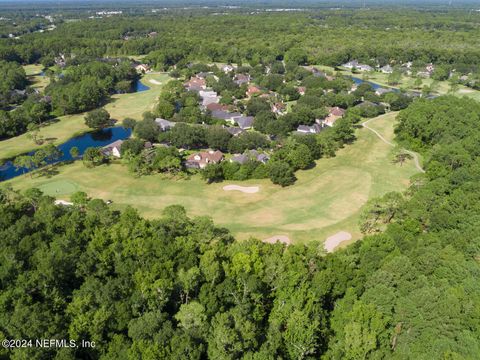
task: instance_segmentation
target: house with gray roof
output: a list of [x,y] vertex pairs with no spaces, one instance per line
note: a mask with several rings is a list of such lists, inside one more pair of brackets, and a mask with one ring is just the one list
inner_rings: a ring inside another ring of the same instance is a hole
[[234,112],[233,113],[222,110],[213,110],[212,113],[212,117],[228,121],[234,122],[235,118],[241,117],[243,115],[242,114]]
[[244,130],[238,127],[225,127],[226,131],[227,131],[233,136],[237,136],[243,133],[244,131]]
[[379,88],[374,92],[379,96],[381,96],[394,91],[393,89],[385,88]]
[[380,69],[381,72],[386,74],[390,74],[393,73],[393,69],[390,65],[386,65],[381,68]]
[[240,164],[241,165],[245,164],[249,159],[249,157],[245,154],[236,154],[238,155],[234,155],[230,160],[230,162],[235,162]]
[[119,158],[121,157],[121,147],[124,141],[122,140],[118,140],[106,146],[104,146],[101,150],[101,151],[104,155],[109,157],[111,156]]
[[169,130],[176,125],[176,123],[160,118],[156,118],[154,122],[158,125],[161,130],[161,131],[165,131]]
[[234,119],[234,120],[240,128],[244,130],[252,128],[254,120],[254,117],[252,116],[241,116]]
[[299,125],[296,132],[298,134],[304,135],[307,134],[317,134],[321,132],[324,128],[325,127],[320,124],[317,124],[317,123],[311,126],[303,125]]

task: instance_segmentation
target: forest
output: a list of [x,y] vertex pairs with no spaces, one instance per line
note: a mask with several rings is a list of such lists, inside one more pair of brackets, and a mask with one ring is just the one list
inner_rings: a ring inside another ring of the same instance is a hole
[[190,218],[180,206],[170,206],[155,220],[142,219],[135,210],[113,211],[102,200],[90,199],[82,192],[72,195],[73,206],[55,206],[52,199],[34,188],[21,194],[5,187],[0,194],[0,240],[2,251],[0,278],[0,334],[5,338],[63,338],[96,341],[96,348],[2,349],[0,355],[5,358],[169,359],[340,359],[402,359],[479,358],[480,290],[478,286],[480,172],[478,150],[480,105],[475,101],[446,96],[431,100],[418,100],[400,112],[396,133],[399,141],[419,150],[425,158],[426,175],[418,175],[405,193],[378,200],[378,205],[365,214],[365,220],[383,221],[386,229],[382,232],[368,235],[346,249],[325,255],[319,243],[300,245],[267,244],[254,240],[236,242],[226,229],[216,227],[209,218],[202,217]]
[[[0,25],[0,140],[27,133],[36,144],[39,127],[65,114],[81,114],[87,129],[97,130],[111,126],[114,120],[102,106],[115,94],[133,92],[133,84],[143,75],[134,68],[141,61],[170,80],[158,92],[158,101],[139,119],[123,118],[123,127],[133,129],[134,136],[121,144],[122,159],[109,159],[125,165],[137,177],[162,172],[175,176],[184,169],[185,155],[208,147],[234,154],[260,150],[271,156],[266,164],[251,159],[242,164],[226,161],[197,170],[206,182],[270,178],[274,184],[293,185],[296,171],[312,168],[318,158],[331,157],[352,142],[363,120],[396,110],[395,142],[420,154],[424,171],[412,177],[408,189],[368,200],[359,219],[363,239],[328,254],[322,241],[271,245],[253,237],[241,242],[209,217],[192,215],[179,205],[170,205],[155,217],[143,217],[137,209],[94,198],[79,190],[70,194],[71,205],[54,203],[57,199],[35,188],[21,191],[4,184],[0,190],[0,339],[62,339],[95,342],[95,347],[0,348],[0,359],[114,359],[246,359],[250,360],[299,359],[480,359],[480,135],[480,102],[452,93],[442,96],[429,96],[428,90],[414,94],[398,89],[379,96],[368,82],[358,85],[336,69],[353,58],[377,68],[389,64],[399,66],[410,62],[414,71],[434,63],[433,81],[464,77],[468,92],[480,87],[480,31],[478,27],[480,12],[461,10],[385,9],[313,9],[307,12],[256,13],[251,10],[170,10],[153,14],[148,7],[110,18],[71,7],[70,11],[10,12]],[[186,90],[185,82],[206,71],[205,83],[221,96],[220,105],[254,118],[251,129],[237,136],[225,130],[232,127],[199,106],[199,94]],[[52,170],[61,153],[53,143],[14,159],[13,167]],[[346,110],[334,125],[314,134],[294,134],[299,125],[311,126],[333,106]],[[82,156],[88,172],[106,164],[106,155],[98,148],[89,147]],[[41,91],[34,87],[23,66],[40,65],[49,83]],[[247,96],[246,86],[234,82],[238,75],[248,76],[268,97]],[[278,100],[289,106],[283,114],[274,113],[270,105]],[[309,65],[328,66],[335,70],[316,76]],[[156,124],[157,116],[176,125],[166,132]],[[409,154],[400,152],[392,162],[400,167]],[[219,65],[236,64],[229,76]],[[75,146],[71,152],[73,161],[81,159]],[[112,178],[100,179],[106,183],[119,180]]]

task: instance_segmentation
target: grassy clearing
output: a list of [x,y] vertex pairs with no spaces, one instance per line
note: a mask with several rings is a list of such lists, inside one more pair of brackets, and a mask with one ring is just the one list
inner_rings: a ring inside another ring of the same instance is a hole
[[[433,79],[422,79],[422,84],[420,89],[413,86],[416,79],[406,76],[402,76],[399,85],[394,86],[409,91],[421,91],[421,89],[424,85],[431,86],[434,81]],[[457,91],[453,94],[456,96],[466,96],[474,99],[480,102],[480,91],[475,90],[464,86],[459,86]],[[367,80],[378,84],[385,87],[391,87],[388,83],[388,75],[380,72],[365,74],[369,77]],[[434,85],[434,92],[439,95],[444,95],[450,92],[450,85],[448,81],[437,81]],[[363,73],[353,74],[351,71],[343,70],[339,73],[349,76],[353,76],[359,78],[363,78],[364,74]],[[322,70],[335,72],[334,67],[322,66],[315,66]]]
[[[105,107],[110,113],[113,119],[120,121],[127,117],[131,117],[137,119],[141,119],[143,113],[153,109],[162,85],[170,79],[167,74],[156,73],[154,74],[147,74],[142,78],[142,82],[151,88],[149,90],[135,93],[113,95],[111,100]],[[56,144],[60,144],[75,136],[84,133],[90,129],[84,124],[84,114],[77,114],[59,117],[57,121],[41,128],[40,135]],[[19,136],[5,140],[0,141],[0,159],[7,159],[26,152],[34,150],[39,147],[24,134]],[[154,80],[160,83],[160,85],[152,83],[149,80]]]
[[50,81],[48,77],[40,75],[42,71],[43,67],[42,65],[38,65],[33,64],[29,65],[23,66],[24,69],[31,86],[34,88],[40,90],[38,91],[43,91]]
[[[392,191],[405,189],[409,183],[409,178],[417,172],[411,160],[402,166],[392,164],[392,148],[381,141],[369,130],[360,127],[357,131],[358,140],[340,151],[335,158],[319,160],[315,169],[297,172],[298,180],[294,186],[283,188],[273,185],[267,180],[223,183],[207,185],[196,175],[189,180],[172,180],[159,175],[136,178],[127,172],[126,167],[119,164],[106,165],[93,169],[87,169],[79,162],[59,168],[60,173],[50,179],[38,177],[19,177],[8,182],[20,190],[36,186],[52,196],[67,200],[69,194],[79,189],[85,191],[92,197],[114,200],[113,206],[120,208],[130,205],[139,210],[142,215],[150,218],[157,217],[167,205],[182,204],[192,216],[204,215],[211,216],[217,225],[229,228],[239,240],[254,236],[262,239],[275,235],[288,235],[293,242],[317,240],[323,241],[329,236],[343,230],[352,233],[353,241],[361,237],[358,226],[359,211],[368,199]],[[380,116],[369,124],[389,140],[393,139],[393,125],[396,113]],[[260,186],[260,192],[253,194],[223,191],[222,187],[229,184],[238,184],[244,186]]]

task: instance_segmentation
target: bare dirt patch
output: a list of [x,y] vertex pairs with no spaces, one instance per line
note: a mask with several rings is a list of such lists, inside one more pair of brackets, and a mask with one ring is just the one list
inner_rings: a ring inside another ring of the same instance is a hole
[[162,85],[162,84],[161,82],[154,79],[150,79],[149,82],[155,85]]
[[342,242],[346,241],[351,240],[352,236],[349,232],[343,231],[341,231],[327,238],[324,244],[324,246],[327,252],[333,252],[333,250],[339,246]]
[[245,187],[237,185],[226,185],[228,186],[224,186],[223,189],[225,191],[239,191],[245,193],[249,193],[249,194],[253,193],[257,193],[259,191],[259,187],[257,186]]
[[262,242],[272,244],[274,244],[278,242],[288,245],[292,244],[291,243],[291,241],[289,237],[285,235],[276,235],[269,238],[262,240]]

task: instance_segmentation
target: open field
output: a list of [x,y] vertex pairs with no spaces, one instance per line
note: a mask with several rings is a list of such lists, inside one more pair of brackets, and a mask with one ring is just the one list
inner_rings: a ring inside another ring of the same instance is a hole
[[[131,117],[137,119],[141,119],[143,113],[153,108],[162,86],[170,78],[165,74],[156,73],[154,74],[145,74],[141,81],[151,89],[140,92],[124,94],[119,94],[113,95],[111,100],[105,107],[110,113],[112,118],[120,121],[127,117]],[[46,139],[50,139],[56,144],[60,144],[75,136],[90,130],[84,123],[84,114],[76,114],[59,117],[57,121],[41,128],[40,135]],[[24,134],[19,136],[5,140],[0,141],[0,159],[10,158],[23,153],[34,150],[39,147]],[[151,83],[149,80],[157,80],[161,85]]]
[[[157,217],[166,206],[176,204],[183,205],[191,216],[205,215],[212,217],[217,225],[228,227],[240,240],[253,236],[263,239],[280,234],[287,236],[295,243],[316,240],[324,241],[327,237],[345,230],[353,235],[351,242],[361,237],[358,226],[358,218],[360,209],[370,197],[379,196],[389,191],[402,190],[408,186],[410,177],[417,172],[412,160],[401,166],[392,164],[392,147],[384,143],[372,131],[361,127],[357,131],[358,140],[354,143],[340,150],[335,158],[319,160],[315,168],[297,173],[298,181],[294,186],[283,188],[274,185],[268,180],[254,180],[242,182],[228,182],[206,185],[197,175],[188,180],[170,180],[161,175],[155,175],[138,178],[127,172],[126,166],[118,164],[105,165],[94,169],[86,169],[81,162],[59,168],[59,174],[49,179],[40,177],[20,177],[7,182],[20,190],[34,186],[59,199],[68,200],[71,193],[77,190],[85,191],[92,197],[113,200],[113,206],[119,208],[132,205],[148,218]],[[396,113],[390,113],[374,120],[368,124],[391,142],[393,136],[393,126]],[[223,186],[232,184],[247,186],[259,186],[259,192],[248,194],[236,191],[222,191]]]
[[43,65],[38,65],[33,64],[24,66],[23,67],[32,87],[41,91],[43,91],[45,88],[49,83],[49,78],[45,76],[40,75],[43,68]]
[[[375,72],[366,74],[360,73],[353,74],[351,71],[343,70],[339,73],[349,76],[352,76],[363,79],[365,75],[367,75],[367,80],[378,84],[385,87],[391,87],[388,83],[388,75],[380,72]],[[480,102],[480,91],[479,91],[460,85],[454,95],[459,96],[466,96],[474,99]],[[394,87],[411,91],[421,91],[421,87],[420,89],[414,87],[415,78],[406,76],[402,76],[399,84]],[[448,81],[436,81],[434,85],[433,91],[439,95],[443,95],[448,93],[450,89],[450,85]],[[434,83],[433,79],[427,78],[429,79],[422,79],[422,87],[425,85],[430,86]],[[327,71],[335,72],[333,67],[318,65],[317,68]]]

